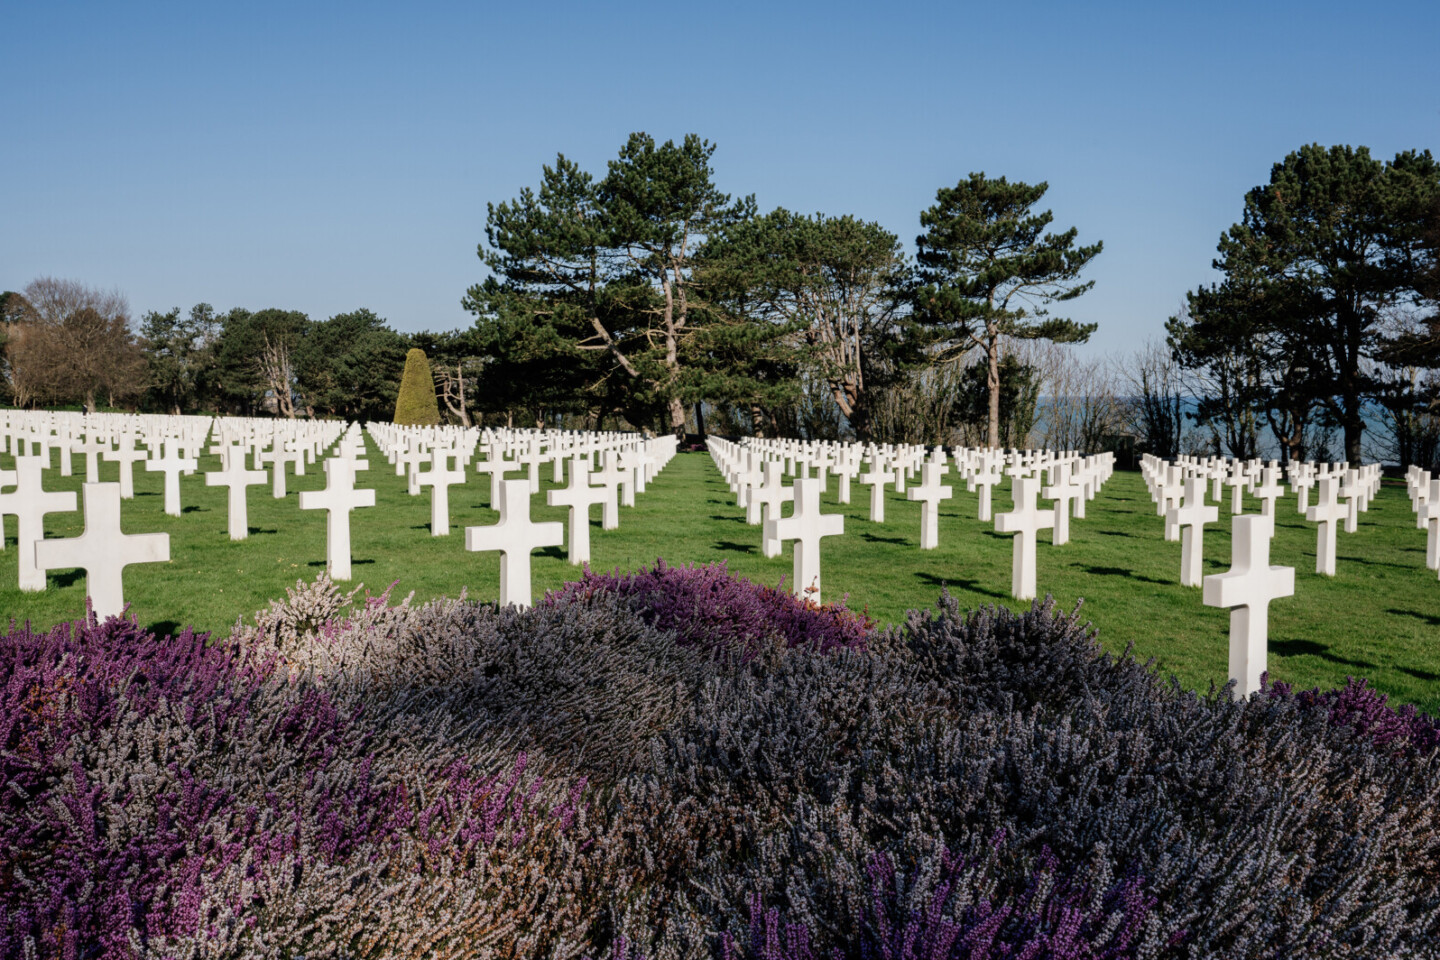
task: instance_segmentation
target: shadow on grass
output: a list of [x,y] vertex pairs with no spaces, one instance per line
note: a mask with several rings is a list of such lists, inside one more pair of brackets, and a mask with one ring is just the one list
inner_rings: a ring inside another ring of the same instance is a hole
[[1135,534],[1123,531],[1101,530],[1094,532],[1107,536],[1116,537],[1135,538]]
[[1432,626],[1440,626],[1440,615],[1433,615],[1414,611],[1395,608],[1389,608],[1386,612],[1393,615],[1412,617],[1423,621]]
[[1159,585],[1171,585],[1175,582],[1167,580],[1141,575],[1123,568],[1115,567],[1090,566],[1081,568],[1087,573],[1098,576],[1122,576],[1139,581]]
[[905,537],[883,537],[867,532],[861,532],[860,537],[870,543],[883,543],[903,545],[909,542]]
[[76,569],[67,572],[48,574],[46,580],[52,582],[57,586],[63,588],[72,586],[84,579],[87,573],[82,569]]
[[709,519],[717,521],[730,521],[744,523],[746,519],[742,516],[711,515]]
[[[376,561],[370,558],[363,559],[352,559],[352,565],[373,565]],[[322,568],[327,565],[327,561],[321,560],[316,561],[311,561],[307,563],[307,567],[317,567]]]
[[172,637],[181,630],[181,626],[177,621],[166,620],[159,621],[146,625],[143,629],[156,636],[164,638],[168,637]]
[[745,553],[754,553],[755,549],[754,545],[750,545],[742,544],[727,540],[721,540],[716,542],[715,547],[718,550]]
[[1378,566],[1395,568],[1400,569],[1408,569],[1412,565],[1406,564],[1400,564],[1382,561],[1372,560],[1357,556],[1353,557],[1346,557],[1341,555],[1337,557],[1337,564],[1350,563],[1356,563],[1367,566]]
[[248,532],[250,535],[273,534],[277,534],[279,529],[264,529],[256,527],[247,527]]
[[1343,657],[1333,653],[1328,645],[1307,639],[1292,639],[1288,640],[1270,640],[1269,650],[1283,656],[1314,656],[1333,663],[1373,670],[1378,666],[1371,662]]
[[987,587],[981,586],[978,580],[972,578],[956,577],[941,577],[925,572],[916,572],[914,575],[916,579],[932,587],[939,588],[955,588],[996,598],[1002,600],[1010,599],[1008,594]]
[[203,512],[208,512],[208,508],[204,508],[196,505],[191,505],[182,507],[182,513]]
[[1401,672],[1409,675],[1426,682],[1434,682],[1440,679],[1440,674],[1416,668],[1412,668],[1401,666],[1397,666],[1394,668]]
[[562,560],[566,560],[569,556],[562,546],[550,546],[535,551],[535,555],[549,557]]

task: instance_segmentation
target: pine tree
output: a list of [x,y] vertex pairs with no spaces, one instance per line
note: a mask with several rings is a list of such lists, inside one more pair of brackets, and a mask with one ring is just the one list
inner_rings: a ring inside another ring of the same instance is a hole
[[396,405],[394,423],[398,425],[438,425],[440,420],[432,372],[424,352],[416,347],[408,351]]

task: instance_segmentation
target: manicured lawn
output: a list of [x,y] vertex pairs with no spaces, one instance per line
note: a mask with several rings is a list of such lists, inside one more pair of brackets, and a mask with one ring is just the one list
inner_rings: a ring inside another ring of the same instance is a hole
[[[1359,533],[1341,536],[1334,580],[1314,574],[1315,530],[1296,513],[1294,498],[1282,499],[1271,563],[1296,567],[1296,596],[1271,605],[1271,676],[1301,686],[1336,686],[1348,675],[1365,676],[1396,699],[1440,714],[1440,581],[1424,565],[1425,535],[1416,527],[1403,489],[1387,486],[1361,520]],[[324,473],[312,465],[303,478],[290,477],[288,497],[274,501],[268,485],[249,488],[249,539],[227,540],[225,488],[207,488],[200,474],[182,479],[183,518],[163,514],[161,476],[136,469],[136,499],[125,503],[125,532],[167,531],[171,536],[171,563],[130,566],[125,575],[126,598],[139,621],[164,632],[187,623],[218,633],[324,567],[325,514],[297,509],[296,491],[323,487]],[[1153,658],[1188,686],[1203,689],[1226,678],[1228,611],[1202,606],[1200,590],[1179,587],[1180,544],[1163,542],[1163,527],[1137,473],[1117,473],[1071,530],[1071,543],[1054,549],[1042,532],[1038,586],[1068,608],[1080,599],[1107,647]],[[846,514],[846,534],[822,543],[823,593],[888,623],[934,601],[944,586],[966,607],[1009,601],[1011,541],[976,519],[976,496],[957,484],[956,495],[942,506],[939,550],[919,551],[919,505],[891,492],[884,525],[868,522],[868,488],[855,484],[850,506],[836,506],[834,478],[823,503]],[[662,557],[672,563],[726,561],[735,573],[773,584],[791,571],[790,546],[775,560],[760,556],[760,528],[748,526],[708,454],[679,454],[630,510],[622,508],[620,530],[601,531],[598,508],[591,510],[594,567],[634,569]],[[451,488],[452,532],[447,538],[429,536],[429,492],[413,498],[372,446],[371,466],[358,483],[377,489],[377,507],[353,513],[354,581],[377,593],[397,580],[396,597],[414,591],[417,601],[466,591],[473,598],[494,599],[498,593],[498,555],[463,551],[463,527],[493,523],[486,480],[473,473],[464,488]],[[7,552],[0,555],[0,611],[43,627],[78,614],[83,607],[84,574],[52,571],[45,593],[23,594],[16,587],[14,518],[6,518]],[[533,559],[536,594],[576,576],[560,548],[551,548]],[[1228,507],[1222,507],[1222,521],[1205,532],[1206,573],[1229,569]],[[82,532],[78,512],[47,517],[48,536],[69,538]],[[80,489],[84,459],[77,457],[75,478],[47,471],[47,489]],[[546,508],[542,496],[532,500],[535,519],[563,519],[565,510]],[[118,467],[105,462],[100,479],[114,480]],[[1009,508],[1008,492],[996,496],[997,512]],[[200,469],[218,470],[218,458],[205,457]]]

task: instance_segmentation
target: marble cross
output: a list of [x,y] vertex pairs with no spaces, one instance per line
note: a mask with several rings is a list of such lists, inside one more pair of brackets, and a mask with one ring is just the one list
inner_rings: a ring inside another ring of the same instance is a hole
[[1037,509],[1036,500],[1042,481],[1037,477],[1017,477],[1012,481],[1014,506],[1013,512],[996,515],[995,520],[997,532],[1015,534],[1012,558],[1012,595],[1019,600],[1035,599],[1036,594],[1036,535],[1038,530],[1050,527],[1054,521],[1053,510]]
[[299,495],[299,509],[322,509],[327,511],[327,572],[332,580],[347,581],[351,579],[351,560],[350,513],[353,509],[375,506],[375,490],[355,488],[355,461],[345,457],[335,456],[322,461],[327,477],[326,489],[319,491],[302,491]]
[[1270,544],[1275,522],[1267,516],[1236,516],[1232,522],[1232,568],[1228,573],[1205,576],[1203,582],[1203,604],[1230,608],[1229,673],[1241,698],[1259,691],[1261,678],[1266,669],[1268,634],[1268,606],[1272,600],[1294,595],[1294,568],[1269,565]]
[[768,521],[782,517],[783,504],[794,502],[795,491],[793,486],[786,486],[783,481],[783,465],[779,462],[770,462],[765,465],[765,482],[751,493],[751,504],[758,512],[757,520],[762,527],[762,555],[768,558],[778,557],[782,551],[782,544],[766,534]]
[[493,510],[497,507],[500,494],[500,487],[505,478],[505,472],[519,469],[519,464],[506,459],[498,444],[491,446],[487,452],[487,457],[483,460],[477,458],[474,464],[475,469],[478,473],[490,475],[490,483],[489,504]]
[[952,487],[940,484],[940,475],[943,465],[935,462],[927,462],[922,467],[922,482],[917,486],[911,486],[906,492],[907,500],[921,502],[921,522],[920,545],[921,550],[934,549],[938,547],[938,514],[940,501],[951,498],[953,494]]
[[795,540],[792,588],[795,596],[820,605],[821,600],[820,541],[823,537],[843,534],[845,517],[841,514],[822,514],[820,506],[821,487],[818,480],[807,478],[797,478],[793,486],[795,505],[794,515],[786,518],[775,517],[765,521],[764,534],[767,539],[778,541]]
[[861,483],[871,487],[870,510],[870,521],[882,524],[885,520],[885,488],[887,484],[893,482],[895,476],[888,466],[882,467],[882,461],[878,458],[873,460],[871,470],[859,477]]
[[497,551],[501,552],[499,604],[503,606],[529,607],[532,598],[531,575],[531,552],[538,548],[563,545],[564,525],[557,521],[534,523],[530,517],[530,484],[527,478],[506,479],[501,486],[498,508],[501,520],[493,526],[465,527],[465,549],[472,552]]
[[1425,503],[1421,505],[1418,512],[1420,524],[1427,530],[1426,564],[1431,569],[1440,570],[1440,479],[1431,480],[1429,495]]
[[38,541],[34,543],[35,565],[41,572],[53,569],[84,568],[87,576],[87,591],[94,617],[102,622],[106,617],[122,615],[124,609],[122,573],[124,567],[136,563],[169,561],[169,536],[165,533],[126,535],[121,532],[121,491],[118,483],[87,483],[83,485],[84,500],[85,532],[77,538]]
[[1333,577],[1336,572],[1336,561],[1337,523],[1345,519],[1348,512],[1347,507],[1339,503],[1337,496],[1339,479],[1327,475],[1318,480],[1316,503],[1307,510],[1306,519],[1317,524],[1317,542],[1316,573]]
[[1002,481],[1003,475],[998,468],[998,464],[990,460],[987,454],[986,461],[972,479],[969,485],[971,489],[978,489],[979,493],[978,502],[978,519],[983,522],[988,522],[992,520],[993,510],[993,488]]
[[459,462],[453,470],[449,465],[452,458],[458,459],[458,455],[452,450],[437,444],[431,449],[431,470],[423,473],[416,471],[415,477],[417,485],[431,487],[431,536],[444,536],[449,534],[449,524],[448,487],[454,484],[464,484],[467,474]]
[[111,449],[110,442],[106,439],[101,439],[96,430],[87,430],[84,441],[76,441],[72,446],[73,452],[85,454],[87,459],[86,482],[95,483],[99,481],[98,467],[101,454]]
[[606,451],[603,455],[603,468],[591,475],[591,482],[603,488],[606,492],[606,498],[603,502],[602,513],[602,530],[616,530],[619,525],[619,487],[624,480],[625,473],[619,468],[617,454],[613,451]]
[[1059,463],[1057,469],[1056,481],[1050,486],[1042,489],[1042,498],[1054,500],[1054,517],[1052,533],[1052,545],[1066,545],[1069,540],[1069,522],[1071,514],[1071,501],[1075,503],[1078,515],[1083,519],[1084,486],[1072,479],[1070,463]]
[[1202,587],[1203,553],[1203,528],[1206,523],[1218,521],[1219,513],[1218,507],[1206,505],[1206,483],[1204,477],[1190,477],[1186,483],[1183,504],[1170,509],[1167,519],[1181,530],[1181,567],[1180,582],[1184,587]]
[[134,435],[130,433],[123,433],[118,449],[102,451],[102,456],[106,459],[118,461],[119,467],[119,490],[121,499],[130,499],[134,498],[133,477],[133,463],[149,458],[147,452],[136,448]]
[[571,462],[569,484],[565,489],[553,489],[547,492],[547,505],[568,507],[568,560],[573,566],[590,562],[589,509],[592,505],[605,503],[610,495],[604,487],[591,486],[588,459],[577,458]]
[[16,490],[0,495],[0,516],[11,514],[17,517],[18,586],[23,591],[43,591],[46,587],[45,572],[36,566],[34,544],[44,538],[44,518],[47,513],[71,512],[77,509],[76,494],[72,491],[44,491],[43,486],[43,471],[46,466],[42,457],[16,456],[14,476]]
[[246,468],[244,455],[241,447],[231,447],[228,456],[221,457],[224,464],[223,470],[205,473],[206,486],[226,486],[228,490],[228,534],[231,541],[246,539],[248,535],[248,507],[246,487],[250,485],[262,484],[268,479],[265,470],[251,470]]
[[1275,502],[1284,492],[1278,481],[1278,468],[1272,467],[1266,467],[1262,473],[1262,483],[1254,491],[1254,495],[1262,501],[1261,515],[1274,518],[1275,514]]
[[182,473],[189,475],[195,473],[198,462],[196,458],[183,456],[175,440],[165,440],[162,446],[162,456],[145,462],[146,470],[150,472],[164,472],[164,512],[168,515],[178,517],[182,515],[179,478]]
[[1344,479],[1339,492],[1339,498],[1346,501],[1346,514],[1344,520],[1344,532],[1349,533],[1356,533],[1358,528],[1358,514],[1363,491],[1360,481],[1360,472],[1355,469],[1350,469],[1344,472]]

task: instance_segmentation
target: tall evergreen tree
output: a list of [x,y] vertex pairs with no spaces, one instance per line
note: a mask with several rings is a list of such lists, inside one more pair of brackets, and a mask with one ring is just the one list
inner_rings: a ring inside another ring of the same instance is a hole
[[766,215],[740,222],[705,246],[704,288],[710,298],[723,301],[726,311],[752,322],[742,324],[753,336],[774,338],[770,344],[753,344],[747,355],[763,362],[786,344],[792,361],[830,393],[837,407],[859,439],[869,439],[869,407],[875,390],[898,366],[901,296],[907,265],[897,237],[877,224],[849,217],[804,216],[781,208]]
[[[1429,152],[1405,152],[1386,163],[1372,157],[1366,147],[1309,145],[1297,150],[1273,166],[1269,182],[1246,193],[1243,219],[1221,237],[1214,266],[1226,276],[1220,287],[1246,290],[1251,303],[1243,317],[1223,319],[1216,330],[1208,330],[1214,306],[1203,290],[1192,307],[1199,341],[1211,340],[1216,351],[1254,350],[1241,339],[1266,345],[1261,359],[1273,404],[1293,404],[1310,397],[1343,432],[1346,458],[1360,460],[1366,403],[1384,389],[1376,370],[1384,358],[1387,325],[1395,310],[1418,303],[1425,209],[1440,190],[1440,170]],[[1294,427],[1299,407],[1281,415],[1281,427]]]
[[599,353],[607,362],[588,387],[598,394],[607,390],[598,380],[618,375],[662,406],[671,430],[684,433],[687,355],[703,324],[695,289],[695,261],[706,238],[753,214],[753,198],[734,201],[715,187],[710,162],[714,146],[692,134],[678,144],[635,133],[599,182],[562,156],[544,171],[538,194],[526,188],[516,200],[488,207],[487,244],[478,253],[494,275],[469,290],[463,304],[478,316],[477,325],[518,328],[539,359],[572,372],[585,369],[570,362],[576,352]]
[[917,238],[919,281],[914,321],[928,331],[942,361],[954,361],[974,347],[985,354],[988,398],[988,445],[1001,445],[1002,338],[1084,342],[1096,326],[1049,315],[1049,305],[1075,299],[1093,287],[1093,281],[1079,282],[1079,273],[1102,251],[1102,242],[1076,247],[1077,228],[1060,233],[1046,232],[1054,218],[1051,212],[1031,212],[1049,188],[1044,182],[1035,185],[988,178],[981,172],[937,192],[936,204],[920,214],[925,232]]
[[413,426],[417,425],[428,426],[437,425],[440,420],[434,382],[429,363],[423,350],[411,347],[406,356],[394,412],[393,422],[399,425]]

